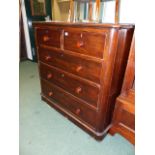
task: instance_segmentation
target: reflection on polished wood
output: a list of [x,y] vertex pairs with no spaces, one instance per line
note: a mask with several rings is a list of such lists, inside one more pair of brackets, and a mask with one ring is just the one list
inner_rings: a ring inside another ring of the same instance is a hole
[[121,93],[117,98],[116,103],[114,114],[113,116],[112,127],[110,130],[110,132],[112,135],[116,133],[119,133],[127,139],[133,144],[135,144],[135,37],[133,37],[132,43],[128,60],[128,62],[126,70],[123,84],[122,88]]
[[[105,136],[111,124],[110,124],[116,98],[120,92],[122,85],[122,81],[124,74],[134,29],[134,25],[104,24],[94,24],[55,22],[36,22],[32,24],[35,28],[36,44],[38,51],[39,68],[41,83],[41,93],[42,99],[48,103],[52,107],[67,117],[77,125],[97,139],[100,140]],[[43,39],[44,35],[47,35],[50,39],[46,43]],[[49,73],[53,74],[51,78],[46,77]],[[82,42],[82,46],[77,47],[77,43]]]

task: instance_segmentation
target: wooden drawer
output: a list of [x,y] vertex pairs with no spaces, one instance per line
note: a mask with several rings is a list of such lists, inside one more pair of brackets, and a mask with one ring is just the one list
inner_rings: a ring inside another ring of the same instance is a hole
[[38,28],[37,31],[37,41],[39,46],[42,45],[50,46],[60,48],[60,42],[61,30],[57,28],[48,28],[50,29],[44,28]]
[[69,50],[75,52],[92,56],[100,58],[104,58],[103,57],[104,48],[106,39],[106,34],[107,32],[102,30],[98,31],[93,30],[87,31],[82,30],[77,28],[71,28],[69,29],[65,29],[64,34],[64,48],[65,50]]
[[116,99],[116,103],[113,117],[113,124],[118,124],[126,126],[127,128],[133,130],[134,132],[135,128],[135,105],[128,100],[124,97],[120,97],[120,96]]
[[96,86],[95,85],[93,86],[86,82],[79,79],[74,76],[69,75],[65,72],[63,72],[55,68],[44,65],[41,62],[40,64],[40,76],[45,79],[53,83],[62,88],[70,93],[71,93],[77,97],[78,97],[86,101],[86,102],[95,106],[97,106],[98,97],[99,93],[99,88]]
[[124,109],[122,109],[121,113],[120,116],[121,114],[120,122],[126,126],[132,129],[133,130],[135,130],[135,115],[132,113],[131,113],[128,111]]
[[100,83],[101,65],[102,67],[101,63],[89,60],[83,59],[79,57],[71,56],[73,55],[66,54],[60,51],[57,51],[40,48],[39,51],[39,60],[50,65],[54,66],[69,72],[74,74],[92,81],[98,83]]
[[70,112],[76,116],[81,120],[88,123],[89,125],[94,126],[95,126],[96,122],[96,111],[90,108],[83,103],[77,100],[72,96],[71,96],[58,87],[43,80],[41,80],[41,84],[42,94],[48,98],[56,104],[57,104]]

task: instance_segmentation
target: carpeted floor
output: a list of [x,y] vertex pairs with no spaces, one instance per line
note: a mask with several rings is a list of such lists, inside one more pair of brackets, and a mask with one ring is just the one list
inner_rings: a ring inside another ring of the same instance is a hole
[[19,124],[20,128],[20,155],[134,155],[134,146],[132,145],[126,140],[124,138],[117,134],[114,136],[107,135],[104,140],[100,142],[96,141],[81,129],[79,128],[64,117],[46,104],[45,102],[41,101],[40,94],[40,87],[37,64],[30,61],[25,61],[20,64],[20,89],[19,87],[20,93],[20,120]]

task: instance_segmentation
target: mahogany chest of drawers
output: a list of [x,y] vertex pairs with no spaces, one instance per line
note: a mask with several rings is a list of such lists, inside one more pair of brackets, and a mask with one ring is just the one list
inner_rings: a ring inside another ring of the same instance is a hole
[[33,24],[35,31],[36,44],[41,85],[41,93],[42,99],[73,122],[93,136],[97,139],[102,139],[109,129],[112,114],[114,107],[114,102],[120,91],[123,77],[126,65],[133,33],[134,27],[133,25],[96,24],[65,23],[63,22],[35,22]]

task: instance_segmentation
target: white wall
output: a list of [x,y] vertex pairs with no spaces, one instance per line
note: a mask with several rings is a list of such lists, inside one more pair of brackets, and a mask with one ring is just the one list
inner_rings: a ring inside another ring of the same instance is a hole
[[136,18],[135,12],[136,12],[135,8],[137,7],[137,12],[138,10],[138,6],[135,7],[135,0],[120,0],[120,16],[119,20],[120,18],[119,22],[122,23],[135,23],[135,19],[136,21],[135,16]]
[[103,15],[102,22],[105,23],[114,23],[115,15],[115,1],[107,1],[109,2],[104,2],[103,7]]
[[[119,23],[135,23],[135,13],[134,0],[120,0],[119,17]],[[102,18],[103,23],[114,23],[114,19],[115,5],[115,1],[108,1],[110,2],[105,2],[104,6],[103,15],[104,13],[103,20]],[[138,7],[137,10],[138,12]]]

